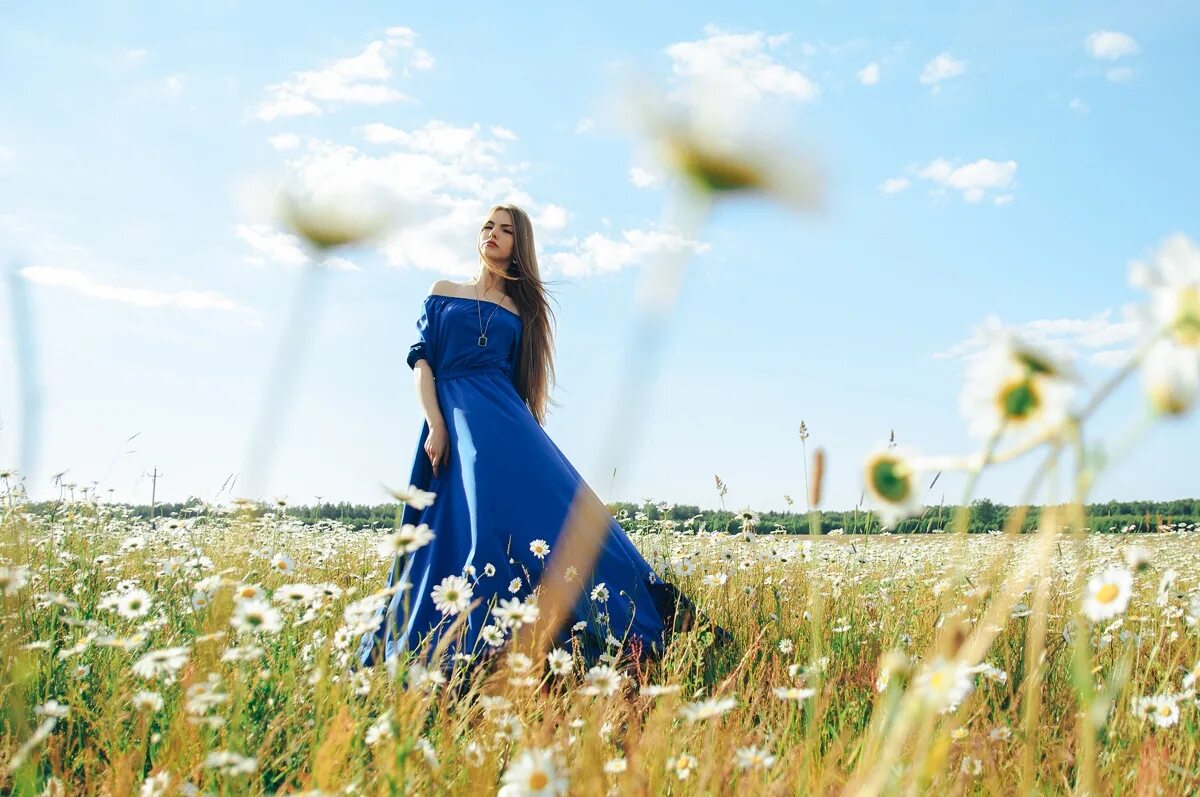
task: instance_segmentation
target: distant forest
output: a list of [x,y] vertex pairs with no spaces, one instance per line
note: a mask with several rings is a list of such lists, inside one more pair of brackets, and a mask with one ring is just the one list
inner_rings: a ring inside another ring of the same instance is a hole
[[[805,512],[764,512],[700,509],[697,505],[615,502],[607,506],[622,527],[631,532],[675,531],[684,533],[702,531],[738,532],[750,529],[761,534],[808,534],[811,520]],[[1149,533],[1182,528],[1200,531],[1200,499],[1179,499],[1168,501],[1113,501],[1086,505],[1088,529],[1104,533]],[[375,505],[325,502],[315,505],[282,506],[285,515],[299,521],[335,520],[354,529],[388,529],[396,526],[401,505],[394,502]],[[871,534],[882,532],[878,517],[871,511],[822,511],[819,518],[820,533]],[[955,506],[928,506],[921,516],[903,521],[890,531],[898,534],[951,532],[956,508]],[[968,532],[981,533],[1002,529],[1016,508],[981,498],[970,505]],[[172,516],[186,517],[206,510],[198,498],[187,502],[129,507],[131,513],[142,518]],[[1037,527],[1043,508],[1029,507],[1021,523],[1021,532],[1031,532]],[[32,507],[39,512],[54,512],[55,502],[39,502]],[[251,509],[256,513],[280,510],[276,504],[259,504]]]

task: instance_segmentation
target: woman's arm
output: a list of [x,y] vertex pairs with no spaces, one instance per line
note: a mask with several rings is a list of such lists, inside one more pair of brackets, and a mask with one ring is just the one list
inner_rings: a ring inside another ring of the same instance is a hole
[[440,409],[436,394],[432,369],[427,359],[421,358],[414,363],[414,374],[419,400],[423,410],[425,418],[431,430],[445,427],[445,421]]

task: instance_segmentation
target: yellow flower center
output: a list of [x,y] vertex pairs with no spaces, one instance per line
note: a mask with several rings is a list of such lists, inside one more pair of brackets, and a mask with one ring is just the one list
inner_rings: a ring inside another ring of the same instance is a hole
[[1170,716],[1172,712],[1171,709],[1172,707],[1168,704],[1164,704],[1158,707],[1158,711],[1159,715],[1165,717]]
[[528,783],[531,790],[540,790],[545,788],[549,781],[549,779],[545,772],[539,770],[531,774]]
[[1119,593],[1119,586],[1110,583],[1104,585],[1097,591],[1096,596],[1097,602],[1105,604],[1109,603],[1116,599]]
[[1173,330],[1176,340],[1182,345],[1195,348],[1200,348],[1200,286],[1192,285],[1181,290],[1178,296],[1176,315],[1173,324]]

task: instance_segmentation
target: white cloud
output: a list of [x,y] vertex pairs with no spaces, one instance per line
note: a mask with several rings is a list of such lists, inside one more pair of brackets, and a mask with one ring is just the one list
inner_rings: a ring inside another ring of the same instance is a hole
[[[287,81],[266,86],[269,97],[254,110],[254,116],[264,122],[283,117],[321,114],[330,103],[381,105],[410,99],[406,94],[386,84],[392,73],[392,65],[402,50],[411,49],[416,35],[410,28],[388,28],[386,38],[369,43],[360,54],[334,61],[323,69],[295,72]],[[424,51],[418,51],[418,56],[410,60],[409,65],[420,69],[432,66],[432,58]]]
[[631,167],[629,173],[630,180],[633,185],[639,188],[645,188],[655,186],[661,182],[661,177],[647,170],[637,167]]
[[880,76],[880,68],[878,62],[872,62],[856,73],[858,81],[862,84],[868,86],[872,86],[878,83]]
[[579,134],[589,131],[594,125],[593,120],[585,117],[580,119],[577,123],[575,129],[575,134]]
[[390,266],[433,270],[447,275],[472,276],[479,270],[475,244],[481,223],[492,205],[512,202],[524,208],[535,221],[535,240],[540,248],[565,226],[569,215],[562,206],[537,202],[514,181],[529,166],[510,153],[515,134],[504,128],[482,126],[456,127],[434,119],[418,128],[403,129],[383,124],[368,124],[357,131],[369,142],[386,148],[381,154],[328,140],[310,139],[303,151],[287,162],[288,180],[301,195],[311,190],[330,195],[378,195],[393,209],[399,222],[397,228],[380,242],[379,250]]
[[15,158],[15,151],[6,145],[0,144],[0,164]]
[[1085,115],[1090,113],[1091,107],[1085,102],[1076,96],[1069,102],[1068,107],[1072,110]]
[[960,191],[964,200],[972,203],[981,201],[988,191],[998,191],[1012,188],[1015,184],[1016,161],[1012,160],[999,162],[988,159],[982,159],[956,168],[949,161],[939,158],[931,162],[917,172],[919,178],[929,180],[944,188],[948,188]]
[[962,75],[966,72],[966,61],[960,61],[953,58],[948,52],[944,52],[925,64],[919,78],[920,82],[924,84],[932,84],[937,89],[937,84],[946,79]]
[[882,183],[878,187],[880,191],[886,194],[898,193],[908,188],[911,182],[905,177],[888,178]]
[[256,326],[261,323],[253,309],[212,291],[167,291],[111,285],[98,282],[84,272],[74,269],[35,265],[21,269],[19,273],[31,282],[46,286],[64,288],[92,298],[146,308],[171,307],[241,313],[247,315]]
[[717,25],[707,24],[704,29],[706,36],[703,40],[671,44],[665,50],[672,62],[673,74],[685,80],[685,86],[672,99],[694,99],[715,92],[747,102],[756,102],[766,94],[805,101],[814,100],[820,93],[818,85],[802,72],[784,65],[769,52],[787,43],[788,35],[770,36],[762,32],[738,34],[724,32]]
[[1011,203],[1014,198],[1014,194],[1003,194],[995,197],[993,201],[995,205],[999,206]]
[[534,216],[531,220],[535,228],[535,233],[539,230],[546,230],[557,231],[565,228],[569,217],[568,211],[560,206],[550,204],[543,207],[540,213]]
[[553,253],[550,257],[551,264],[569,277],[576,277],[615,272],[625,268],[644,265],[661,254],[686,250],[698,254],[709,251],[710,245],[686,239],[677,232],[669,231],[632,229],[622,231],[620,241],[595,232],[582,239],[573,238],[563,242],[570,250]]
[[1127,67],[1120,67],[1107,70],[1106,74],[1106,78],[1109,82],[1118,83],[1122,83],[1129,82],[1133,76],[1133,70]]
[[1136,41],[1127,34],[1113,31],[1098,31],[1089,35],[1084,41],[1085,47],[1093,58],[1109,60],[1115,60],[1128,55],[1138,54],[1140,49]]
[[[1124,320],[1113,320],[1111,308],[1087,318],[1042,319],[1006,327],[1022,339],[1066,360],[1073,361],[1082,358],[1097,365],[1110,366],[1124,363],[1129,355],[1129,348],[1112,348],[1121,344],[1130,344],[1135,340],[1141,327],[1134,317],[1135,312],[1132,306],[1123,309]],[[936,359],[971,359],[984,350],[988,330],[1002,326],[997,316],[990,316],[970,337],[932,356]]]
[[297,148],[301,142],[299,135],[292,133],[282,133],[270,136],[268,140],[272,147],[278,150],[291,150]]

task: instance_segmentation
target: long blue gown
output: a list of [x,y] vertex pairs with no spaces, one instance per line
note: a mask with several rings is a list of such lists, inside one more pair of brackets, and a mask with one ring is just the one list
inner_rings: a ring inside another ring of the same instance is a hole
[[[356,658],[366,667],[409,650],[426,658],[456,616],[441,614],[430,593],[446,576],[465,576],[480,604],[468,616],[463,634],[450,641],[443,656],[469,652],[477,660],[492,652],[480,632],[492,619],[491,610],[501,599],[524,598],[532,591],[550,558],[540,559],[529,548],[532,540],[546,540],[552,553],[582,477],[540,426],[513,384],[523,325],[521,317],[499,304],[431,293],[416,326],[421,339],[410,348],[409,366],[422,357],[432,366],[437,400],[448,429],[450,462],[441,464],[436,479],[424,447],[430,427],[423,423],[409,483],[437,494],[433,504],[422,510],[406,505],[401,523],[427,524],[436,536],[430,543],[394,561],[386,583],[412,584],[398,592],[379,611],[376,631],[363,635]],[[611,634],[656,658],[670,638],[681,601],[692,604],[658,576],[614,518],[592,573],[586,579],[572,616],[561,627],[555,642],[570,648],[570,638],[575,635],[587,660],[603,652]],[[592,599],[592,589],[602,583],[607,589],[607,601]],[[487,346],[480,346],[480,308],[487,328]],[[520,588],[509,591],[516,578]],[[588,626],[572,631],[580,621]]]

